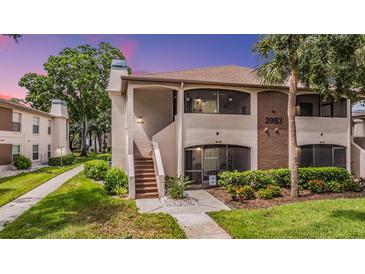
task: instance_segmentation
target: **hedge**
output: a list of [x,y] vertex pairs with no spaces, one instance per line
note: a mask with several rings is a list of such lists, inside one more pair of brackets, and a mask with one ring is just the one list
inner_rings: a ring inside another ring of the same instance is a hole
[[31,160],[27,157],[23,155],[19,155],[16,159],[13,164],[18,170],[23,170],[30,169],[32,165],[32,164]]
[[110,154],[100,154],[95,157],[99,160],[110,161],[111,161],[112,157],[112,155]]
[[[234,171],[227,171],[223,172],[218,175],[218,181],[219,185],[225,186],[227,189],[245,185],[250,185],[257,189],[261,189],[266,187],[269,185],[277,185],[281,187],[290,187],[290,169],[273,169],[271,170],[251,170],[242,172]],[[346,169],[337,167],[309,167],[307,168],[299,168],[299,186],[304,189],[308,189],[308,183],[312,180],[321,180],[325,182],[335,181],[345,185],[351,178],[351,174]]]
[[106,174],[110,167],[109,166],[107,162],[103,160],[91,160],[93,161],[86,162],[84,165],[84,173],[86,177],[91,179],[98,180],[104,180]]
[[[77,157],[73,154],[68,154],[64,156],[62,156],[62,165],[70,165],[74,163],[76,158]],[[61,164],[61,157],[50,157],[48,161],[49,166],[60,166]]]
[[107,193],[111,195],[119,194],[118,193],[121,188],[125,189],[127,193],[128,189],[128,177],[126,173],[121,169],[117,168],[110,168],[106,173],[104,183],[104,188]]

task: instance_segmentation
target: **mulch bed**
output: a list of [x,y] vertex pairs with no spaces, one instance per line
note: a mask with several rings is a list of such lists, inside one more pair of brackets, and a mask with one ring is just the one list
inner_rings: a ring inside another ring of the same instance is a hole
[[274,206],[285,204],[305,201],[316,200],[332,199],[345,198],[350,198],[365,197],[365,192],[351,192],[335,193],[331,193],[315,194],[308,190],[300,191],[300,198],[290,198],[290,189],[282,189],[282,196],[269,200],[264,200],[259,198],[252,200],[246,200],[234,201],[231,199],[231,195],[226,192],[224,188],[212,188],[205,190],[208,192],[231,208],[234,209],[244,208],[247,209],[268,208]]

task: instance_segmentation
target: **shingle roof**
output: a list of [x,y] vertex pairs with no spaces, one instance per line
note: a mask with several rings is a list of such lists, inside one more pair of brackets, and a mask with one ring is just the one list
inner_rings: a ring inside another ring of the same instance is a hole
[[9,107],[7,108],[12,108],[38,114],[41,115],[43,115],[49,117],[55,117],[52,114],[35,109],[25,105],[21,104],[8,100],[1,98],[0,99],[0,106]]

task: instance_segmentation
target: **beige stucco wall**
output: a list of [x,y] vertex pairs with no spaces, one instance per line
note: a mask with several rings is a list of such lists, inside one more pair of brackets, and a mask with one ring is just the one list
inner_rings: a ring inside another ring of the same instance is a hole
[[152,147],[151,146],[152,136],[159,132],[173,122],[173,94],[172,90],[160,88],[155,88],[153,89],[134,89],[134,112],[135,120],[141,116],[143,120],[143,124],[134,123],[134,128],[133,132],[134,136],[134,153],[137,157],[140,155],[146,157],[151,156]]
[[[53,120],[51,117],[43,116],[40,115],[18,110],[14,110],[14,112],[21,113],[21,132],[4,131],[0,131],[0,143],[16,145],[21,145],[21,154],[22,154],[32,159],[32,153],[33,145],[39,145],[39,159],[32,162],[35,164],[43,162],[47,162],[48,158],[47,156],[48,148],[48,144],[52,144],[52,138],[53,134],[49,135],[48,132],[48,120]],[[38,134],[33,133],[33,117],[40,117],[39,130]],[[52,122],[52,126],[54,129],[53,121]],[[54,154],[53,146],[52,148]]]

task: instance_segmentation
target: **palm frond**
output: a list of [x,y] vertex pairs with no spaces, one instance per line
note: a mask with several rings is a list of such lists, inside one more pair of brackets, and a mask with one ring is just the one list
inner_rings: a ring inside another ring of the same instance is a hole
[[255,76],[255,78],[259,80],[262,84],[283,84],[287,79],[287,73],[284,67],[283,67],[274,60],[270,61],[272,62],[268,62],[262,65],[258,68],[254,70]]

